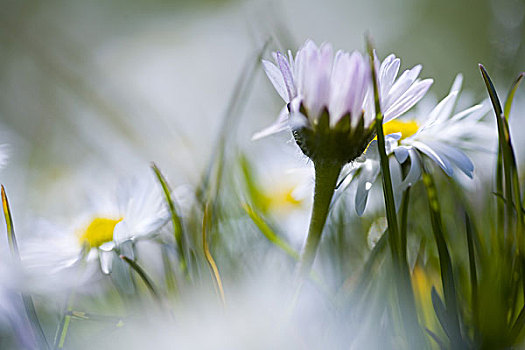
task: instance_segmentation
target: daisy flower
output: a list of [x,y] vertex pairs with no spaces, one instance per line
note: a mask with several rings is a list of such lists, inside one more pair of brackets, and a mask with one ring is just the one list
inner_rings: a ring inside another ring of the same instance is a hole
[[[273,53],[275,63],[263,60],[263,67],[269,79],[286,104],[276,122],[268,128],[254,135],[255,139],[285,130],[291,129],[300,148],[310,158],[334,158],[344,164],[353,160],[361,154],[374,136],[373,122],[375,118],[370,68],[367,58],[357,51],[351,52],[337,51],[334,58],[332,46],[324,43],[319,47],[309,39],[298,51],[294,59],[290,50],[286,56],[279,52]],[[421,69],[419,65],[398,75],[401,60],[391,54],[377,67],[382,107],[385,112],[385,122],[394,119],[406,112],[424,96],[433,81],[429,78],[421,81],[418,78]]]
[[134,241],[145,238],[157,233],[160,228],[169,220],[169,212],[166,207],[163,196],[158,185],[151,181],[133,180],[121,183],[114,197],[105,198],[102,196],[97,198],[92,210],[68,228],[63,228],[47,225],[46,237],[39,237],[27,242],[22,257],[25,266],[30,269],[34,267],[43,269],[50,273],[56,273],[66,269],[78,266],[80,261],[85,257],[88,262],[98,260],[101,270],[105,274],[111,273],[113,260],[116,252],[133,258],[133,245]]
[[[385,135],[386,149],[389,159],[396,205],[399,205],[402,193],[408,187],[414,184],[421,176],[422,158],[427,158],[437,165],[449,176],[453,177],[458,170],[470,178],[473,177],[474,165],[464,151],[484,150],[477,145],[486,143],[492,133],[492,129],[480,121],[488,111],[488,104],[479,104],[457,113],[453,114],[462,84],[462,75],[457,75],[449,94],[428,113],[417,113],[395,120],[391,120],[383,125]],[[366,152],[364,161],[355,163],[354,175],[352,181],[356,181],[355,205],[357,213],[361,216],[365,209],[369,192],[380,171],[379,156],[377,150],[377,142],[373,140]],[[402,167],[407,167],[406,176],[403,177]]]

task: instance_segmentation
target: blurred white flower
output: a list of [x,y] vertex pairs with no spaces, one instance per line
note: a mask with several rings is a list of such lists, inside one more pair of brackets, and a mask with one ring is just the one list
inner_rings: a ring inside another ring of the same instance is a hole
[[7,144],[4,144],[0,145],[0,169],[4,168],[6,166],[9,156],[9,147]]
[[[447,175],[453,177],[457,168],[469,178],[473,177],[474,164],[463,151],[488,151],[488,142],[493,134],[493,130],[485,123],[480,121],[485,115],[489,109],[488,104],[479,104],[452,115],[462,84],[462,76],[458,75],[453,84],[449,94],[428,113],[413,113],[401,119],[390,121],[384,124],[386,151],[390,155],[389,160],[396,204],[399,205],[404,190],[418,181],[421,175],[421,157],[427,157],[442,168]],[[358,214],[362,215],[365,209],[370,189],[379,174],[380,166],[376,140],[373,140],[366,153],[364,162],[355,162],[354,176],[349,181],[357,181],[355,196],[355,207]],[[405,178],[401,167],[407,167]]]
[[[46,235],[31,239],[23,245],[22,258],[27,269],[43,270],[49,273],[56,273],[68,268],[79,266],[84,255],[88,262],[99,260],[102,272],[106,274],[111,272],[113,259],[116,252],[133,258],[133,242],[157,233],[160,228],[169,220],[169,212],[166,207],[163,196],[158,184],[154,183],[152,179],[142,180],[133,179],[129,181],[121,182],[114,196],[103,196],[97,197],[91,209],[73,224],[65,228],[47,225]],[[94,271],[87,268],[88,276]]]

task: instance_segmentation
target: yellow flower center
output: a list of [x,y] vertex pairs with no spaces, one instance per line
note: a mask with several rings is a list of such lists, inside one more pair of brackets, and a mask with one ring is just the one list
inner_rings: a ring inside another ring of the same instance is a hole
[[[416,121],[411,120],[407,121],[392,120],[383,124],[383,131],[385,136],[391,134],[397,133],[401,133],[400,141],[415,134],[418,130],[419,126]],[[371,143],[371,141],[366,148],[364,152],[366,154]],[[377,141],[377,135],[372,139]]]
[[273,210],[281,211],[284,210],[288,210],[293,208],[298,207],[302,204],[302,201],[297,199],[292,195],[295,189],[293,186],[288,186],[281,189],[275,190],[268,193],[261,194],[261,202],[260,204],[264,211]]
[[118,219],[100,218],[95,218],[87,227],[86,229],[81,232],[79,239],[82,244],[88,244],[91,248],[100,246],[105,243],[113,240],[113,232],[116,224],[123,220],[122,218]]
[[401,139],[404,139],[413,135],[418,131],[419,126],[416,121],[411,120],[409,121],[391,120],[383,125],[384,135],[396,133],[401,133]]

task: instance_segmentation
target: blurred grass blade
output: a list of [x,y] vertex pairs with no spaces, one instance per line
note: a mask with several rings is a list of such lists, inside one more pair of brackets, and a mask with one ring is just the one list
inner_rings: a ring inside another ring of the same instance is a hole
[[258,215],[254,210],[254,209],[247,204],[243,204],[243,208],[264,236],[273,244],[284,251],[288,255],[297,261],[299,258],[299,254],[287,243],[274,232],[268,225],[263,218]]
[[[35,339],[41,348],[48,349],[49,345],[46,338],[37,315],[32,297],[22,292],[21,295],[26,314],[31,324]],[[2,204],[6,225],[8,240],[12,256],[19,263],[20,259],[17,242],[14,228],[14,224],[7,196],[3,185],[1,185],[1,190]]]
[[427,328],[425,330],[436,343],[438,345],[439,349],[444,350],[448,349],[438,336]]
[[155,299],[160,303],[161,299],[156,287],[155,286],[153,282],[144,269],[136,262],[128,257],[124,255],[120,255],[120,258],[128,264],[141,278]]
[[179,291],[177,281],[173,273],[172,268],[172,264],[170,258],[169,249],[167,245],[162,243],[161,250],[163,264],[165,284],[168,294],[172,295],[173,294],[177,296],[179,295]]
[[466,232],[469,262],[470,281],[471,289],[471,303],[473,319],[474,329],[474,339],[477,339],[477,330],[479,326],[478,294],[478,285],[476,263],[476,259],[474,247],[473,235],[473,231],[471,222],[468,213],[465,213]]
[[445,304],[445,308],[447,312],[447,321],[448,333],[453,347],[461,348],[463,345],[463,341],[461,333],[459,318],[459,314],[456,291],[450,254],[445,239],[439,204],[437,196],[437,192],[434,181],[423,165],[423,180],[426,190],[430,213],[432,228],[436,244],[438,249],[438,253]]
[[510,331],[510,340],[514,342],[520,335],[522,332],[525,325],[525,305],[524,305],[521,310],[512,327]]
[[165,199],[168,205],[171,217],[173,228],[173,232],[175,240],[177,244],[177,248],[179,256],[181,267],[183,274],[188,274],[188,262],[186,256],[186,249],[184,233],[183,226],[180,217],[177,212],[174,201],[171,194],[171,190],[165,178],[160,170],[155,163],[151,163],[151,167],[155,174],[161,186],[165,196]]
[[2,184],[1,188],[2,204],[4,216],[5,218],[8,241],[12,256],[19,261],[19,255],[18,246],[14,230],[14,227],[11,212],[8,201],[4,186]]
[[209,205],[206,205],[205,207],[203,219],[202,236],[203,251],[207,262],[209,266],[214,282],[216,288],[222,302],[225,306],[225,297],[221,278],[219,272],[218,268],[209,249],[207,239],[207,231],[210,220],[211,215],[209,209]]
[[516,92],[523,79],[525,76],[525,72],[522,72],[517,78],[513,84],[507,96],[504,107],[504,114],[507,121],[509,120],[513,101]]
[[[267,48],[270,43],[268,39],[255,54],[255,57],[250,56],[246,62],[237,80],[225,112],[222,118],[222,122],[217,140],[215,146],[209,160],[200,185],[196,192],[197,197],[204,205],[209,201],[204,199],[210,190],[213,191],[210,187],[215,185],[215,196],[217,196],[222,178],[225,154],[225,149],[227,146],[227,141],[234,139],[236,127],[239,125],[238,120],[240,118],[242,109],[246,104],[254,84],[257,73],[257,69]],[[215,184],[211,183],[213,173],[215,168]]]
[[431,293],[431,298],[433,307],[437,318],[446,335],[450,340],[453,337],[448,320],[449,320],[446,308],[442,300],[436,290],[434,286],[432,286]]
[[54,344],[53,349],[62,349],[64,346],[66,338],[69,328],[72,317],[72,312],[74,300],[75,293],[74,292],[67,297],[65,309],[55,335]]

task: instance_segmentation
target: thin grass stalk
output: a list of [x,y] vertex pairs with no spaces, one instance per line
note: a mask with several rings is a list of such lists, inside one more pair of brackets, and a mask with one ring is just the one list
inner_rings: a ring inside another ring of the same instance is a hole
[[457,349],[462,349],[465,345],[461,332],[459,317],[459,313],[455,283],[453,273],[452,262],[451,258],[444,235],[444,230],[441,216],[441,212],[434,180],[423,164],[423,182],[426,189],[433,232],[438,251],[442,284],[445,304],[446,316],[446,322],[449,326],[449,336],[452,348]]
[[160,294],[158,292],[153,282],[144,269],[136,262],[128,257],[124,255],[120,255],[120,258],[126,262],[131,268],[133,270],[139,275],[146,286],[156,301],[161,302]]
[[178,213],[173,199],[171,194],[171,190],[168,184],[166,179],[160,170],[155,163],[151,163],[151,167],[155,174],[162,188],[165,198],[165,200],[168,205],[169,210],[173,227],[173,233],[175,241],[177,245],[177,249],[180,261],[181,269],[183,273],[186,277],[189,277],[187,257],[186,250],[186,239],[184,233],[184,228],[180,217]]
[[[49,344],[47,341],[37,314],[32,297],[22,292],[21,295],[26,314],[30,322],[35,340],[41,349],[49,349]],[[20,258],[16,236],[14,228],[14,224],[7,196],[3,185],[1,185],[2,206],[5,219],[9,245],[12,257],[16,263],[20,263]]]
[[381,109],[378,83],[373,48],[370,40],[367,40],[367,46],[369,54],[374,93],[375,111],[376,115],[375,120],[375,124],[380,162],[385,205],[389,235],[389,241],[395,274],[394,279],[398,296],[399,303],[403,312],[407,312],[406,316],[408,328],[415,334],[409,334],[404,331],[408,342],[415,348],[421,347],[423,341],[421,335],[421,331],[417,316],[413,295],[410,274],[406,257],[403,254],[402,241],[400,237],[390,171],[389,163],[385,147],[385,142],[383,128],[383,115]]
[[204,255],[209,267],[214,283],[217,292],[223,305],[226,304],[224,291],[221,277],[216,263],[209,249],[207,236],[207,232],[210,221],[211,215],[208,204],[206,205],[204,211],[202,229],[202,241],[203,251]]
[[466,234],[468,251],[469,263],[470,286],[471,288],[471,299],[472,315],[474,327],[474,340],[477,345],[479,338],[477,330],[479,326],[479,316],[478,289],[478,284],[476,262],[476,256],[474,246],[473,231],[471,222],[468,213],[465,213]]

